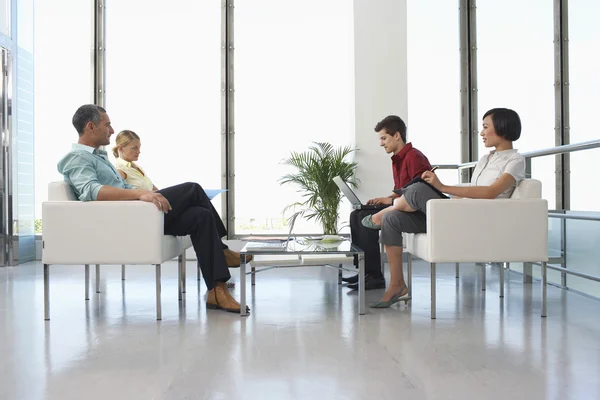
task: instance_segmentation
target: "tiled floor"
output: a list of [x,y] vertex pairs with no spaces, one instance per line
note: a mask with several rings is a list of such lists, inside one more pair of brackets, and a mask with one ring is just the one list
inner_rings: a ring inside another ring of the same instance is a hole
[[[43,322],[43,284],[41,263],[30,263],[14,268],[0,268],[0,400],[72,399],[456,399],[577,399],[600,399],[600,342],[596,336],[600,330],[600,302],[551,287],[548,292],[548,319],[540,318],[539,283],[523,285],[519,274],[507,274],[506,299],[498,299],[498,270],[487,266],[487,291],[482,293],[478,269],[465,264],[460,280],[454,279],[454,264],[438,265],[438,320],[429,320],[429,279],[426,264],[416,261],[412,305],[372,311],[358,318],[356,293],[338,285],[334,269],[304,268],[271,271],[257,275],[257,286],[250,291],[248,300],[253,313],[247,317],[204,309],[205,287],[198,294],[192,262],[188,263],[188,294],[184,304],[177,301],[176,263],[167,263],[163,268],[163,322],[155,321],[154,268],[130,265],[127,280],[122,286],[119,266],[102,267],[101,293],[84,302],[83,267],[52,266],[51,278],[51,321]],[[367,302],[377,299],[383,291],[367,292]]]

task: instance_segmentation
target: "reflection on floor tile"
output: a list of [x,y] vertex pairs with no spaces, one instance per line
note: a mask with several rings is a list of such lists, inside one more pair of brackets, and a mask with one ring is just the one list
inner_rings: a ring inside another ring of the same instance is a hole
[[[120,280],[120,266],[102,266],[101,293],[92,295],[90,301],[84,301],[83,267],[51,266],[51,321],[43,322],[43,283],[41,263],[30,263],[12,268],[0,268],[0,400],[72,399],[354,399],[561,399],[600,399],[600,342],[595,338],[600,326],[598,301],[549,287],[548,319],[540,318],[539,282],[523,285],[519,274],[507,274],[506,299],[498,299],[498,269],[487,266],[487,291],[481,291],[480,269],[468,264],[461,268],[461,279],[454,279],[454,264],[438,265],[438,320],[430,320],[429,279],[427,266],[418,260],[415,264],[412,305],[398,305],[386,310],[370,310],[366,316],[357,316],[357,293],[337,284],[336,270],[321,268],[278,269],[258,274],[256,287],[249,287],[248,301],[253,313],[248,317],[204,309],[206,289],[202,282],[198,288],[194,269],[189,262],[186,300],[180,303],[177,298],[176,263],[164,264],[162,286],[163,322],[155,321],[154,270],[151,266],[128,266],[126,282]],[[383,291],[367,292],[367,301],[377,300]],[[231,272],[239,280],[238,269]]]

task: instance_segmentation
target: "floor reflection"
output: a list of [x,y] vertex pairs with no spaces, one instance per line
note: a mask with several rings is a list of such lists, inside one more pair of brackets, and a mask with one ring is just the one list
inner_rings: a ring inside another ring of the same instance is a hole
[[[206,287],[196,279],[193,263],[189,262],[186,300],[177,301],[176,263],[164,264],[162,285],[163,321],[155,321],[154,270],[151,266],[128,267],[126,281],[120,280],[120,266],[102,266],[99,295],[92,289],[89,302],[84,300],[83,267],[52,266],[51,277],[51,322],[43,322],[43,277],[40,263],[30,263],[14,268],[0,268],[0,399],[80,399],[84,392],[86,399],[267,399],[308,398],[357,399],[369,398],[454,399],[474,398],[497,399],[600,399],[600,345],[595,336],[600,327],[597,301],[552,287],[548,289],[548,319],[540,318],[539,283],[523,285],[519,274],[508,273],[504,300],[498,297],[498,269],[488,266],[486,291],[481,290],[481,267],[462,265],[460,279],[454,278],[454,263],[438,266],[437,320],[430,320],[429,267],[416,260],[413,279],[413,302],[384,310],[370,310],[366,316],[357,316],[357,293],[337,284],[337,270],[326,268],[275,269],[258,275],[255,286],[248,285],[248,303],[253,311],[246,319],[233,314],[205,309]],[[367,302],[379,298],[383,291],[367,291]]]

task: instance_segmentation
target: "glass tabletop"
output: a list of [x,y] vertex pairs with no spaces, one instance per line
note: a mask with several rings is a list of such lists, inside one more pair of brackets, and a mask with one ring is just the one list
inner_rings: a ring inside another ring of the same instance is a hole
[[[266,255],[287,254],[359,254],[364,251],[355,245],[349,240],[344,240],[333,242],[324,242],[320,240],[311,240],[307,238],[299,237],[286,243],[263,241],[250,242],[245,245],[240,252],[243,254],[262,254]],[[262,246],[262,243],[266,243],[269,245],[262,247],[256,247],[257,245]]]

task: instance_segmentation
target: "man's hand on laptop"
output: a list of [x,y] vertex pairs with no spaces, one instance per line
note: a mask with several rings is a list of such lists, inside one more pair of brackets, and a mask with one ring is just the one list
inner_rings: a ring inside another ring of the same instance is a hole
[[367,203],[369,205],[392,205],[393,199],[389,197],[378,197],[380,198],[376,198],[368,200]]
[[158,209],[166,214],[172,209],[170,204],[168,200],[161,194],[157,192],[154,192],[145,190],[141,190],[140,193],[139,200],[155,204]]

